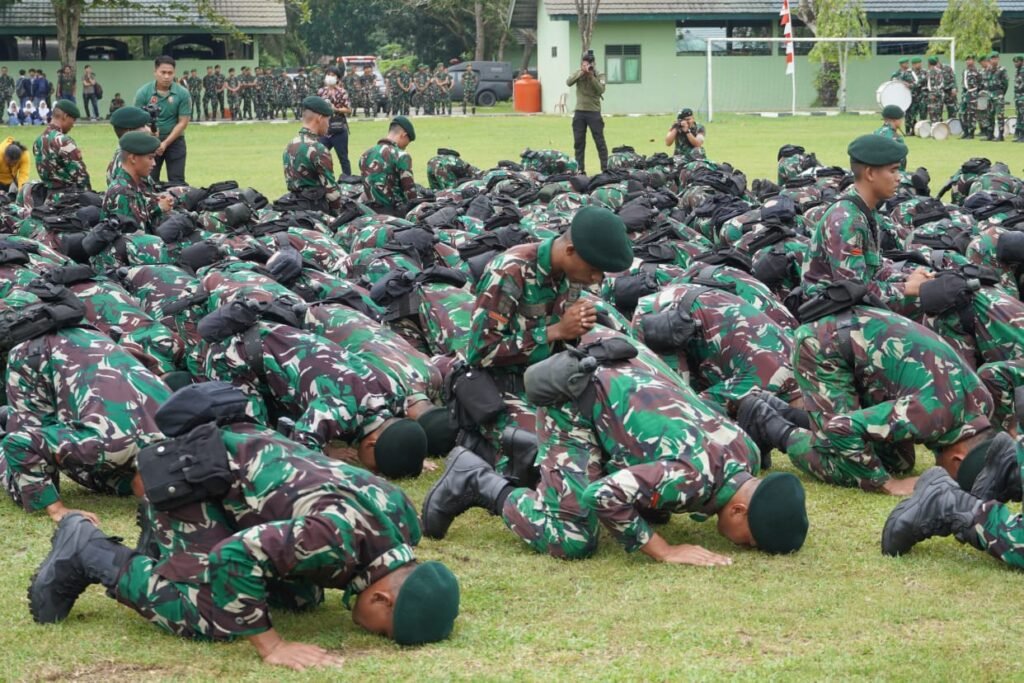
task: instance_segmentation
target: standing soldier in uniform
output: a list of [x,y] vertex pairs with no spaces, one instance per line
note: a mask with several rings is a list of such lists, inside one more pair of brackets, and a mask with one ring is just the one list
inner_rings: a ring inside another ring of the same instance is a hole
[[230,111],[231,119],[236,121],[241,118],[241,114],[239,105],[240,101],[240,90],[241,84],[239,78],[235,75],[235,70],[232,66],[228,71],[228,76],[226,80],[225,85],[227,96],[228,107]]
[[937,57],[932,56],[928,58],[929,66],[925,75],[926,107],[928,122],[934,123],[942,120],[945,78],[939,65]]
[[1013,142],[1024,142],[1024,56],[1018,55],[1013,58],[1016,71],[1015,71],[1014,94],[1016,121],[1015,136]]
[[399,94],[400,100],[400,109],[399,114],[407,116],[410,114],[413,94],[413,79],[407,63],[403,63],[397,78],[398,85],[400,90]]
[[943,74],[943,85],[944,102],[947,114],[947,118],[951,119],[956,117],[958,109],[956,77],[951,64],[939,64]]
[[194,120],[201,120],[202,106],[202,79],[199,77],[196,69],[192,69],[190,73],[186,75],[184,79],[186,89],[189,93],[192,102],[191,113]]
[[977,120],[977,100],[982,91],[984,80],[984,74],[976,67],[974,55],[967,55],[966,64],[963,74],[963,96],[960,103],[960,115],[963,132],[960,139],[973,139]]
[[[358,74],[355,73],[354,69],[340,71],[345,74],[341,81],[344,88],[348,96],[351,109],[351,115],[355,118],[361,99]],[[339,68],[344,69],[344,64]]]
[[925,119],[927,114],[927,74],[923,68],[923,60],[920,56],[911,58],[911,66],[910,75],[912,80],[911,84],[912,103],[911,108],[914,112],[913,120],[916,126],[917,122]]
[[474,68],[472,62],[468,62],[462,76],[463,97],[462,112],[465,116],[467,113],[467,107],[471,107],[471,111],[475,116],[476,102],[476,93],[479,82],[479,77]]
[[240,91],[242,112],[244,119],[251,120],[254,118],[253,101],[253,88],[255,84],[255,79],[249,67],[245,66],[239,79],[240,83]]
[[15,83],[11,76],[8,73],[8,68],[5,66],[0,67],[0,104],[5,106],[10,102],[15,91]]
[[989,141],[1004,141],[1005,115],[1005,96],[1009,86],[1007,70],[999,64],[999,53],[994,51],[989,54],[989,75],[988,84],[989,106],[988,114],[989,124],[989,134],[985,139]]
[[204,115],[207,120],[216,120],[216,79],[212,67],[207,66],[205,75],[202,80],[203,88],[203,109]]
[[450,116],[452,108],[451,91],[454,84],[452,77],[443,63],[439,63],[436,77],[439,88],[439,106],[438,114],[444,114]]
[[293,81],[294,91],[293,99],[294,105],[294,113],[296,120],[300,120],[303,109],[303,102],[310,94],[310,83],[304,67],[299,67],[297,75]]
[[[910,70],[910,62],[909,58],[903,57],[898,62],[898,70],[892,74],[891,80],[899,80],[907,85],[908,91],[913,92],[914,78]],[[915,113],[912,105],[905,111],[906,121],[906,135],[912,135],[914,126],[916,124]]]
[[363,69],[363,73],[359,78],[361,99],[364,111],[364,115],[368,118],[373,118],[376,114],[378,96],[376,80],[371,65],[366,65]]
[[428,92],[430,80],[430,75],[425,64],[420,64],[414,77],[415,89],[414,103],[416,110],[416,114],[427,113],[428,101]]
[[269,67],[265,68],[261,68],[257,67],[255,77],[254,98],[257,117],[260,120],[265,120],[269,118],[268,104],[267,97],[269,90],[268,84],[269,74]]
[[215,99],[215,106],[218,112],[217,117],[224,118],[225,101],[226,79],[221,70],[221,66],[217,64],[214,69]]

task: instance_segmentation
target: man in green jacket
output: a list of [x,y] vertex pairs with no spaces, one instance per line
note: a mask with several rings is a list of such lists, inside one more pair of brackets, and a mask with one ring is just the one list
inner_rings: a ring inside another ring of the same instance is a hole
[[598,152],[602,172],[606,170],[608,153],[603,133],[604,123],[601,114],[601,100],[606,87],[595,67],[595,59],[592,49],[584,55],[580,69],[566,80],[568,86],[576,86],[576,106],[572,126],[574,138],[574,150],[580,173],[585,173],[586,130],[589,128]]

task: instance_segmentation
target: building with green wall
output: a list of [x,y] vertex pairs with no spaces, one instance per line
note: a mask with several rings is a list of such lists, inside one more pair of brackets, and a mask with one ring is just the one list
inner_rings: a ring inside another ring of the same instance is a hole
[[[79,96],[81,89],[81,74],[86,63],[92,66],[105,93],[100,105],[101,113],[105,113],[110,99],[118,92],[129,102],[140,85],[153,78],[153,59],[163,53],[176,57],[178,75],[194,68],[204,75],[206,66],[219,64],[225,74],[230,67],[257,66],[259,58],[256,36],[260,34],[284,34],[287,24],[284,3],[280,0],[212,0],[213,9],[247,39],[241,39],[191,10],[167,9],[167,3],[158,0],[133,0],[132,7],[119,8],[88,5],[81,19],[79,51],[77,55]],[[0,6],[0,65],[6,65],[14,77],[21,70],[42,69],[56,89],[60,65],[56,44],[56,21],[51,0],[21,0],[17,3]]]
[[[715,112],[789,111],[792,85],[786,73],[782,44],[758,42],[757,38],[780,37],[779,18],[780,0],[602,0],[591,43],[598,69],[608,81],[603,110],[611,114],[668,113],[686,106],[706,113],[708,105],[706,39],[710,37],[750,38],[749,42],[713,46],[713,100]],[[900,54],[925,54],[928,36],[935,35],[946,2],[938,0],[862,0],[874,36],[906,39],[896,43],[872,45],[872,55],[851,61],[848,70],[848,108],[875,110],[877,87],[891,76]],[[574,93],[564,82],[579,66],[582,55],[574,0],[516,0],[512,15],[513,28],[536,29],[538,74],[541,82],[543,112],[553,113],[563,97],[569,113],[574,108]],[[1000,0],[1004,36],[996,49],[1011,54],[1024,51],[1024,0]],[[814,82],[819,66],[805,57],[812,45],[797,43],[797,109],[810,110],[818,96]],[[796,37],[811,37],[810,31],[794,18]]]

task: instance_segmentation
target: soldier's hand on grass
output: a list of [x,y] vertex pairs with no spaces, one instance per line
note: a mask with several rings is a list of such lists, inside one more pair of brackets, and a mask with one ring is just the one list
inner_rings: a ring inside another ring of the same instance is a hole
[[908,296],[918,296],[920,291],[920,286],[925,282],[934,278],[934,274],[923,268],[917,268],[907,279],[905,285],[905,294]]
[[58,501],[46,507],[46,511],[54,523],[59,523],[63,517],[71,513],[79,513],[94,525],[99,526],[99,519],[97,515],[91,512],[83,510],[71,509],[67,508],[62,502]]
[[903,479],[890,479],[882,486],[881,491],[889,495],[898,496],[910,496],[913,492],[914,487],[919,477],[910,477]]
[[659,534],[655,533],[648,542],[640,549],[643,553],[660,562],[701,566],[728,566],[732,564],[731,558],[710,551],[700,546],[687,544],[671,545]]
[[343,665],[344,658],[333,654],[318,646],[284,640],[273,628],[269,631],[250,637],[250,641],[256,648],[264,662],[268,664],[287,667],[297,671],[302,671],[307,668],[328,666],[339,667]]

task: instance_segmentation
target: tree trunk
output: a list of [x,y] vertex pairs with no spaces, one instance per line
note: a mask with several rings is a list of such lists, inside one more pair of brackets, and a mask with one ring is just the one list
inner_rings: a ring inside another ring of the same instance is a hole
[[53,0],[52,4],[56,20],[59,60],[62,66],[71,66],[73,73],[77,68],[77,49],[79,41],[79,30],[84,4],[84,0]]
[[485,28],[483,4],[483,0],[475,0],[474,5],[475,33],[476,31],[475,61],[483,61],[485,56]]
[[849,54],[849,43],[843,43],[838,51],[840,75],[839,96],[839,112],[845,114],[847,111],[847,70]]
[[524,40],[523,55],[519,71],[524,72],[528,70],[530,62],[536,43],[536,35],[531,31],[524,31],[522,36]]
[[504,52],[507,41],[509,35],[507,31],[503,31],[500,36],[498,43],[498,48],[497,52],[496,61],[504,61]]

